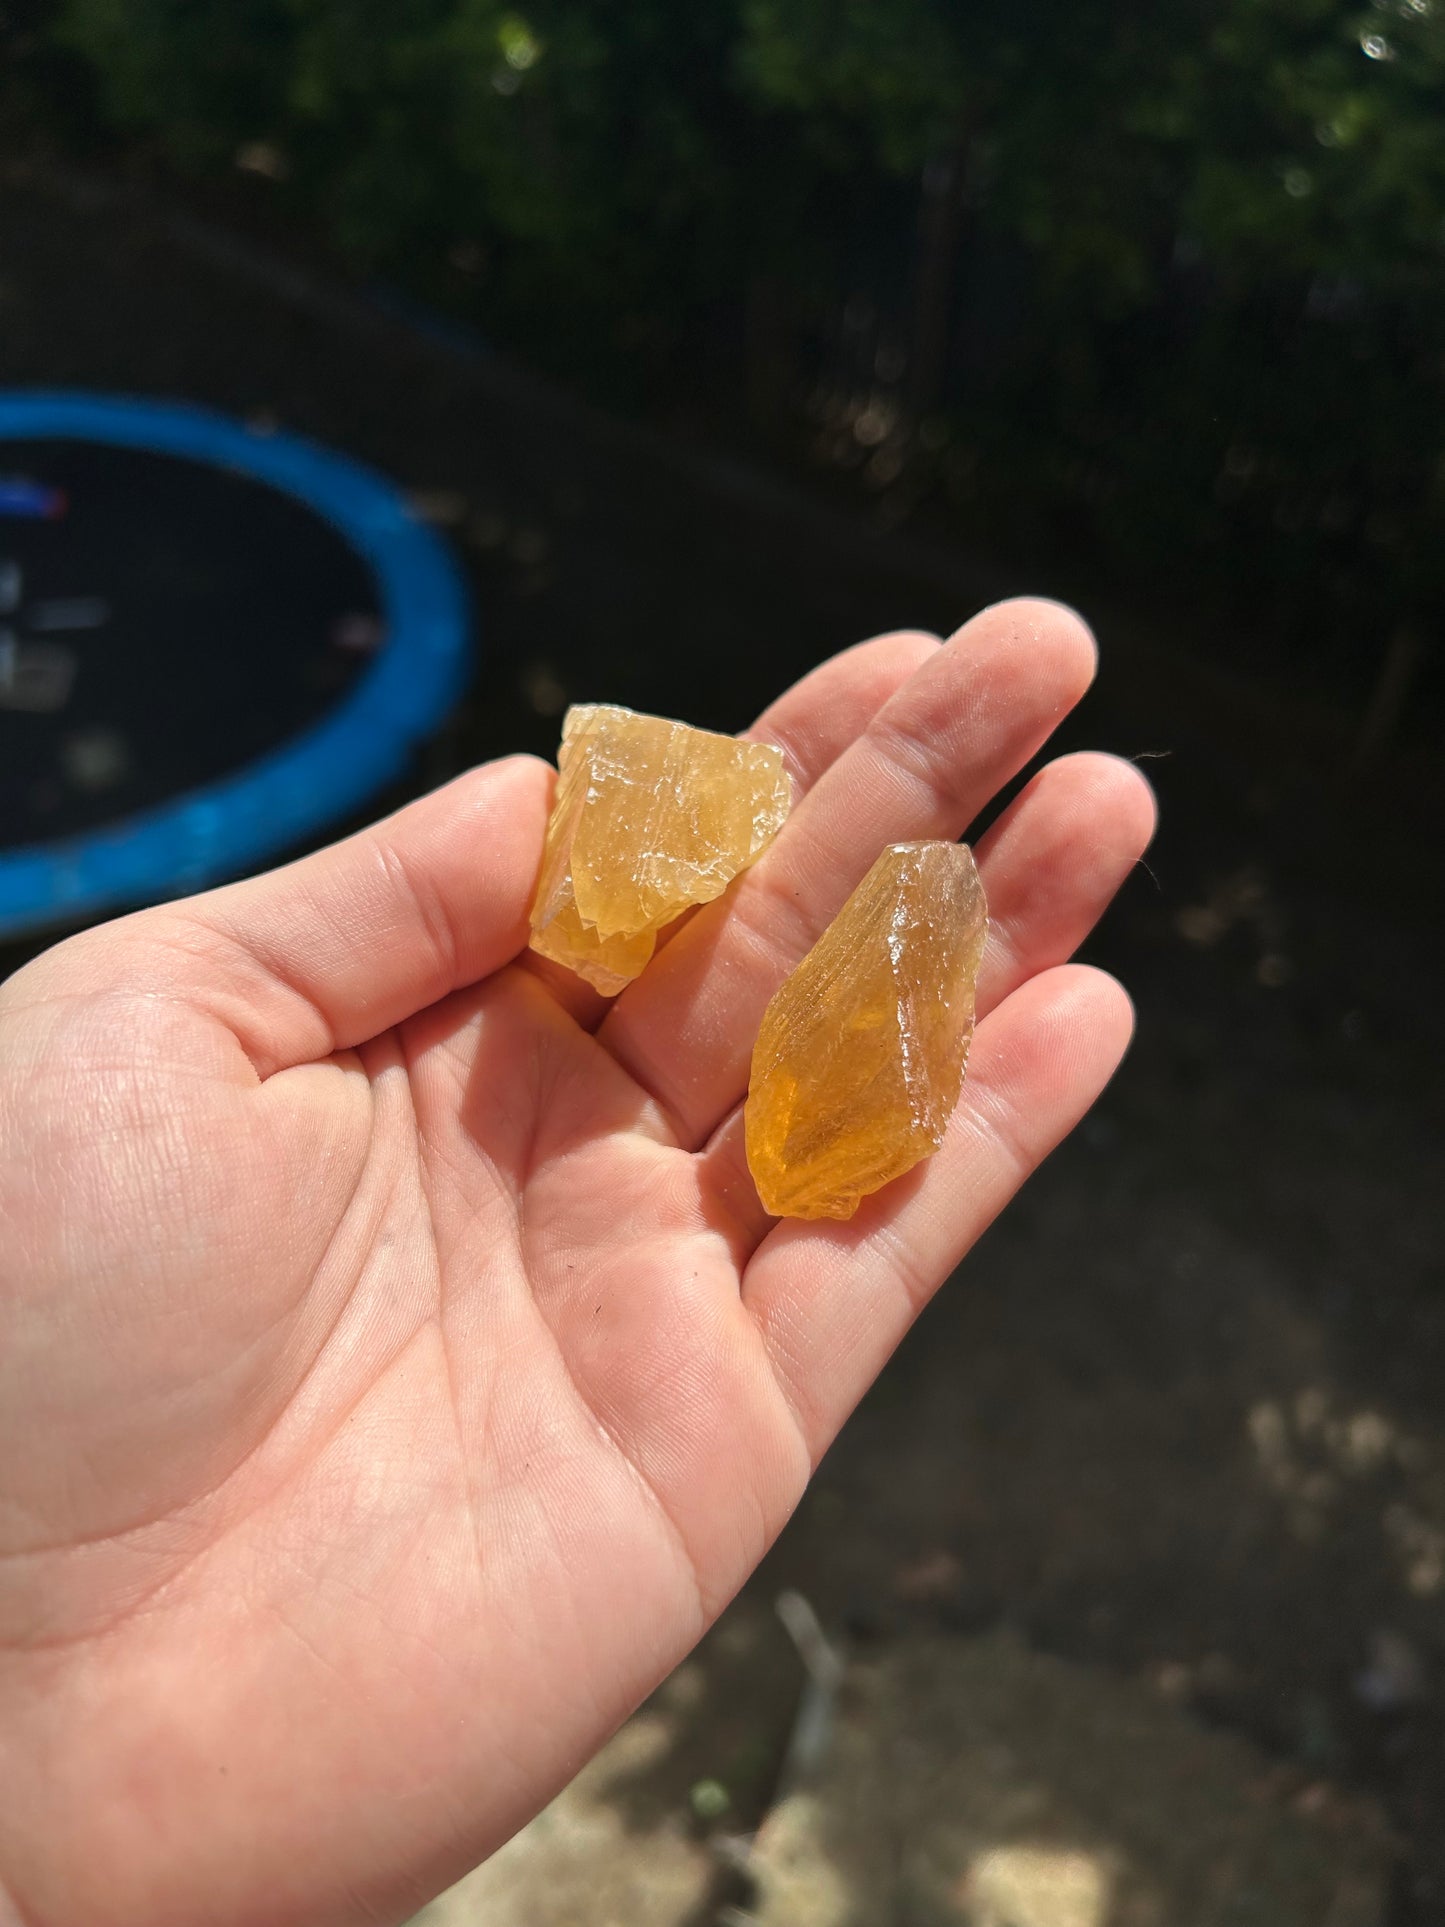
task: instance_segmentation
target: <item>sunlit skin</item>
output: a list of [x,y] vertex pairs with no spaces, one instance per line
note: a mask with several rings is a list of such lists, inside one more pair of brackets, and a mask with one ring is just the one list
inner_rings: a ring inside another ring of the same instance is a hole
[[741,1155],[740,1111],[752,1042],[765,1002],[887,842],[960,835],[1088,687],[1095,649],[1079,619],[1050,602],[1012,602],[982,613],[950,640],[893,634],[832,659],[783,696],[748,733],[784,749],[799,800],[778,841],[723,901],[698,913],[612,1006],[523,950],[553,774],[528,757],[484,766],[360,835],[270,875],[110,924],[54,948],[0,988],[0,1895],[0,1915],[47,1927],[302,1927],[400,1919],[535,1814],[714,1620],[787,1520],[820,1456],[911,1322],[1028,1174],[1095,1100],[1128,1044],[1131,1009],[1110,977],[1066,962],[1146,846],[1154,819],[1149,789],[1128,763],[1088,753],[1047,764],[977,846],[993,919],[965,1094],[940,1153],[839,1224],[774,1223],[761,1212]]

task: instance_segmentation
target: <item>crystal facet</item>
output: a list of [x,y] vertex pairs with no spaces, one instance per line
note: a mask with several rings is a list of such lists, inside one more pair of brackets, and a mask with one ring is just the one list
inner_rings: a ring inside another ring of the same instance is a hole
[[977,869],[967,845],[921,842],[889,846],[767,1007],[755,1046],[745,1115],[746,1155],[763,1206],[775,1216],[849,1219],[861,1200],[937,1150],[960,1093],[974,1020],[975,986],[987,930],[987,905]]
[[686,909],[715,899],[772,842],[791,806],[790,786],[781,751],[610,705],[579,705],[566,712],[558,761],[559,775],[531,920],[531,947],[578,973],[610,997],[640,973],[652,955],[658,932]]

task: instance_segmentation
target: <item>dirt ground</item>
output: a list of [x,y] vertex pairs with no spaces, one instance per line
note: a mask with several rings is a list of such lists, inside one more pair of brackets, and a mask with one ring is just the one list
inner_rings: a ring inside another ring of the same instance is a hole
[[[1349,764],[1356,719],[1232,684],[1211,671],[1198,614],[1095,606],[1103,674],[1064,739],[1146,757],[1164,805],[1162,836],[1088,954],[1123,977],[1140,1010],[1135,1051],[1101,1106],[979,1248],[904,1345],[834,1451],[738,1612],[756,1616],[783,1587],[796,1588],[861,1664],[1001,1634],[1251,1740],[1303,1787],[1330,1782],[1381,1802],[1397,1840],[1388,1927],[1445,1921],[1445,1288],[1440,1272],[1442,785],[1420,733],[1364,776]],[[0,175],[0,381],[187,396],[315,435],[393,472],[454,538],[474,581],[481,658],[473,695],[422,775],[514,747],[550,752],[566,700],[602,697],[737,728],[784,681],[834,648],[890,626],[953,627],[981,603],[1020,588],[1078,598],[1068,580],[1018,580],[980,560],[876,531],[737,464],[600,418],[486,353],[154,200],[14,163]],[[702,1656],[692,1711],[643,1776],[661,1799],[717,1779],[739,1824],[761,1817],[785,1719],[758,1724],[735,1673],[765,1663],[722,1640]]]

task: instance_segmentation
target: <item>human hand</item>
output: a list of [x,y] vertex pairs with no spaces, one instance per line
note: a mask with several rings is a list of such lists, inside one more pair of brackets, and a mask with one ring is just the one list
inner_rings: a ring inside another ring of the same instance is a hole
[[118,921],[57,946],[0,988],[0,1905],[35,1927],[310,1927],[398,1918],[467,1869],[540,1808],[699,1638],[777,1535],[823,1451],[919,1310],[1037,1163],[1089,1108],[1127,1046],[1130,1007],[1113,980],[1067,960],[1149,841],[1153,800],[1136,771],[1109,756],[1067,756],[1035,778],[978,846],[993,917],[967,1085],[942,1150],[843,1223],[774,1223],[761,1213],[742,1158],[739,1108],[762,1007],[887,841],[959,835],[1087,688],[1095,653],[1078,618],[1050,602],[1016,602],[985,611],[949,642],[892,635],[832,659],[785,694],[750,733],[784,748],[798,801],[777,843],[723,900],[699,912],[611,1007],[522,949],[551,787],[546,766],[521,757],[480,768],[362,834],[272,874]]

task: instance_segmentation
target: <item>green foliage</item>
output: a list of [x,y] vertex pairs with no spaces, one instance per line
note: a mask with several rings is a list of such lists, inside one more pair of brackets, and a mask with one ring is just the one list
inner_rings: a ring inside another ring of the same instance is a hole
[[822,152],[840,158],[858,147],[892,173],[915,172],[956,138],[961,127],[976,116],[986,71],[980,60],[967,58],[957,16],[934,0],[801,0],[742,0],[736,67],[744,86],[758,102],[793,112]]
[[[343,246],[432,294],[470,303],[492,330],[586,379],[631,366],[666,400],[721,378],[715,414],[746,384],[713,350],[759,309],[791,317],[795,387],[821,372],[816,345],[861,287],[901,338],[922,342],[930,303],[948,353],[939,488],[1010,529],[1068,530],[1127,565],[1217,571],[1305,610],[1435,594],[1443,541],[1438,420],[1445,333],[1445,0],[1026,0],[1010,9],[970,0],[318,0],[59,0],[63,39],[90,60],[114,119],[192,167],[213,168],[263,146],[293,203],[320,215]],[[473,264],[464,287],[443,268],[448,258]],[[952,227],[928,200],[957,196]]]
[[119,122],[154,135],[184,164],[214,165],[259,142],[275,149],[296,194],[324,210],[343,245],[374,261],[422,253],[437,236],[523,243],[541,267],[570,270],[575,280],[609,273],[640,251],[637,221],[651,234],[689,219],[720,168],[707,128],[719,51],[709,44],[721,10],[706,0],[661,32],[662,15],[555,0],[519,7],[508,0],[413,0],[404,8],[374,0],[66,0],[62,32],[93,59]]
[[122,125],[138,129],[160,128],[178,158],[197,167],[229,160],[238,127],[250,129],[274,118],[285,87],[284,47],[290,9],[284,0],[159,0],[69,0],[61,14],[60,37],[92,60],[112,112]]
[[1356,9],[1334,0],[1093,0],[1001,10],[969,0],[599,0],[258,0],[63,0],[62,35],[91,57],[118,120],[153,132],[189,164],[221,162],[246,141],[274,140],[353,245],[383,253],[418,233],[460,227],[515,237],[560,259],[594,260],[731,212],[734,235],[754,222],[766,197],[754,150],[785,129],[785,166],[811,187],[830,172],[911,176],[952,149],[965,148],[993,218],[1023,234],[1064,275],[1094,271],[1142,295],[1151,287],[1161,238],[1186,233],[1223,272],[1295,265],[1393,274],[1406,262],[1438,270],[1445,189],[1445,7],[1436,0],[1390,0]]

